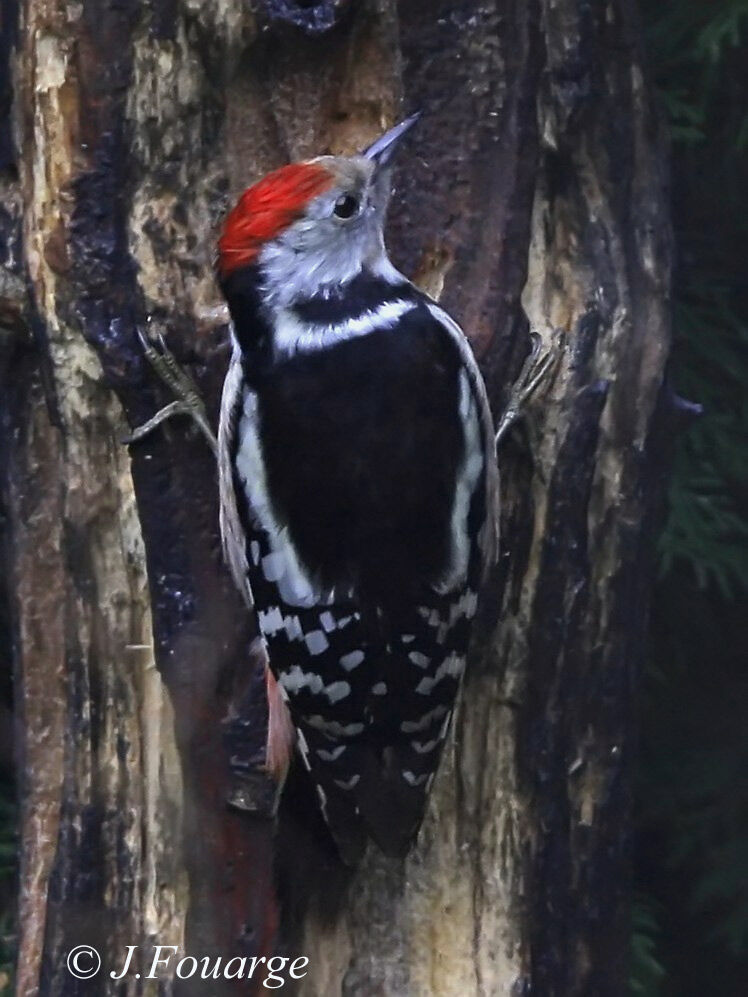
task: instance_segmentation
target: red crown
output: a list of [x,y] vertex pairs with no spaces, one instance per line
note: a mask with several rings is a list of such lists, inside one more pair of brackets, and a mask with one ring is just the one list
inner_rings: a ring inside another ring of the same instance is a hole
[[254,260],[265,242],[275,237],[301,215],[307,203],[332,185],[334,178],[326,168],[318,164],[303,163],[284,166],[270,173],[243,193],[236,205],[226,218],[223,231],[218,243],[220,275],[224,278]]

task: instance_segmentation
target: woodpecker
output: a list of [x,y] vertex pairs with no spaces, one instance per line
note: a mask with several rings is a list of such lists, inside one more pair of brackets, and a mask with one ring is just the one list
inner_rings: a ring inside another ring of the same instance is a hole
[[497,553],[498,478],[492,421],[483,382],[467,339],[453,318],[396,269],[387,255],[382,232],[391,188],[392,155],[416,119],[414,115],[390,130],[359,156],[325,156],[281,167],[247,189],[226,218],[218,246],[218,279],[231,316],[233,352],[223,390],[218,437],[221,534],[232,577],[253,610],[268,654],[268,766],[281,783],[295,746],[317,789],[321,808],[343,861],[355,864],[371,838],[387,855],[405,855],[415,840],[447,734],[463,670],[480,586]]

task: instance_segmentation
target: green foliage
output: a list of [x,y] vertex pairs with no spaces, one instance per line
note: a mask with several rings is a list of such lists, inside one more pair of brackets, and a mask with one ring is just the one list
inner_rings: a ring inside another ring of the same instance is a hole
[[660,573],[653,616],[651,666],[645,680],[637,831],[642,841],[638,865],[640,896],[634,911],[631,994],[730,996],[748,991],[748,847],[745,836],[748,819],[748,679],[744,612],[748,583],[748,288],[744,272],[748,253],[748,161],[748,81],[744,69],[748,31],[748,0],[649,0],[644,5],[653,74],[669,117],[673,142],[674,214],[678,256],[674,294],[673,380],[678,394],[703,406],[703,413],[678,441],[668,499],[668,515],[659,539]]
[[640,895],[635,898],[632,913],[632,927],[630,992],[638,997],[661,997],[662,993],[661,985],[666,971],[658,960],[656,952],[660,929],[653,901],[647,895]]
[[678,443],[669,495],[669,515],[659,541],[662,574],[674,571],[688,563],[703,587],[714,582],[726,597],[735,597],[748,589],[748,514],[745,502],[748,497],[748,463],[744,449],[748,435],[748,399],[744,396],[748,379],[748,327],[733,310],[729,290],[706,277],[693,280],[677,302],[675,310],[676,345],[675,374],[679,391],[687,398],[697,398],[705,411],[687,435]]
[[[645,763],[640,776],[639,795],[642,817],[648,829],[660,835],[665,878],[679,875],[684,885],[686,911],[698,922],[698,932],[728,958],[748,955],[748,851],[745,835],[748,819],[748,734],[745,723],[745,706],[748,701],[748,682],[739,642],[740,614],[715,613],[719,636],[727,644],[718,682],[714,682],[713,662],[715,634],[699,603],[704,597],[695,587],[679,590],[661,619],[665,621],[678,610],[684,615],[680,629],[659,637],[655,649],[667,662],[662,674],[649,677],[644,707]],[[718,606],[721,594],[714,588],[712,598]]]
[[675,223],[679,254],[675,293],[673,374],[679,393],[704,405],[704,415],[679,445],[670,492],[670,515],[660,540],[661,563],[664,573],[688,564],[703,586],[714,581],[728,596],[748,589],[748,463],[745,459],[745,444],[748,437],[748,404],[744,396],[748,378],[748,315],[743,267],[748,246],[748,233],[743,202],[747,175],[742,146],[748,135],[748,93],[740,73],[746,53],[741,49],[748,31],[748,0],[716,0],[710,3],[675,0],[648,4],[650,50],[659,91],[670,114],[676,169]]
[[[711,103],[720,87],[723,68],[730,49],[736,50],[743,44],[748,16],[748,0],[668,0],[651,0],[643,5],[647,22],[650,54],[659,83],[659,93],[669,116],[673,141],[684,145],[704,141],[707,137],[707,124],[712,110]],[[740,110],[742,130],[748,135],[748,114],[744,107]],[[742,136],[736,146],[739,150],[743,141]]]

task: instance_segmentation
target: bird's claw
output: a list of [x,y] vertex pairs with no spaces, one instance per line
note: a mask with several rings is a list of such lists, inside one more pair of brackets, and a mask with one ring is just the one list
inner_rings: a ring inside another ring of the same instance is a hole
[[518,377],[512,388],[509,400],[499,423],[495,437],[496,447],[513,425],[524,415],[527,405],[541,384],[548,381],[555,371],[562,355],[564,344],[564,330],[556,329],[552,335],[550,345],[543,351],[543,339],[537,331],[531,331],[532,346]]
[[176,415],[188,415],[195,423],[207,441],[214,454],[217,454],[217,442],[208,420],[206,410],[197,386],[189,374],[182,368],[166,345],[163,335],[159,333],[155,341],[148,338],[142,330],[138,329],[137,333],[147,360],[158,376],[177,398],[160,410],[143,424],[133,429],[129,435],[122,438],[122,443],[129,444],[139,441],[148,435],[166,420]]

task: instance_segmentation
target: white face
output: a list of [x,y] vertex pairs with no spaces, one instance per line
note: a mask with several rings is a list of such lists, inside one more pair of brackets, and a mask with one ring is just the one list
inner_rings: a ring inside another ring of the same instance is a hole
[[330,170],[336,178],[335,184],[310,202],[303,217],[291,225],[279,236],[263,247],[259,259],[266,277],[266,301],[271,307],[282,309],[296,300],[320,294],[353,278],[364,266],[384,275],[392,269],[386,255],[382,232],[390,191],[389,170],[376,168],[373,162],[363,157],[344,158],[325,156],[314,161]]

